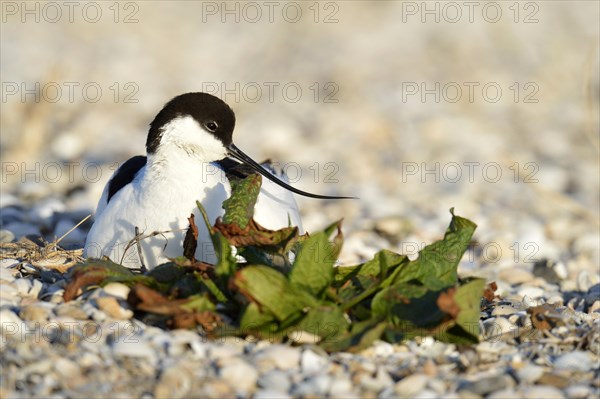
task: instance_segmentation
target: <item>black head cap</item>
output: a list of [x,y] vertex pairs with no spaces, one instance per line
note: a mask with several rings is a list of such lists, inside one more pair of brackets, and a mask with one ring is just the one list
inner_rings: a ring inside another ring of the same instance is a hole
[[207,93],[195,92],[197,93],[185,93],[174,98],[167,103],[150,124],[150,128],[146,144],[146,149],[149,154],[155,153],[160,143],[162,134],[162,127],[178,117],[189,116],[193,117],[202,127],[212,134],[218,139],[227,147],[232,143],[232,136],[235,124],[235,116],[233,110],[224,102],[220,99]]

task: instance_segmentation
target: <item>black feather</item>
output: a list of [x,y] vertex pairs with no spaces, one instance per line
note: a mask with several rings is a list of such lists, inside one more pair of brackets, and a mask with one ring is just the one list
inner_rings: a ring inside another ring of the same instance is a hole
[[108,193],[107,204],[113,196],[122,188],[133,181],[134,178],[138,171],[146,165],[147,160],[146,156],[136,156],[131,158],[118,168],[115,174],[109,182],[108,185]]

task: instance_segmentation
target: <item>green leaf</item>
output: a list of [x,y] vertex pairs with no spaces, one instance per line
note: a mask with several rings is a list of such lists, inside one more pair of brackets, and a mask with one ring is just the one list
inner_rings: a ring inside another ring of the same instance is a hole
[[242,229],[246,228],[249,222],[252,218],[254,214],[254,208],[260,189],[262,181],[262,176],[258,174],[252,174],[244,179],[238,181],[234,180],[230,182],[232,193],[230,197],[222,203],[222,207],[226,211],[222,221],[226,224],[236,224]]
[[457,267],[465,251],[467,250],[476,225],[467,219],[453,215],[453,209],[451,209],[452,219],[443,240],[440,240],[429,245],[419,252],[418,258],[401,269],[395,277],[393,283],[406,282],[413,280],[419,281],[428,288],[432,290],[437,290],[454,285],[457,281]]
[[258,304],[261,310],[266,310],[275,316],[279,321],[283,321],[292,317],[299,317],[303,312],[306,307],[311,307],[318,306],[318,301],[305,292],[299,291],[290,283],[284,275],[269,267],[258,265],[252,265],[244,268],[237,272],[233,282],[240,290],[245,295]]
[[310,309],[306,315],[297,325],[292,328],[296,334],[302,334],[302,332],[307,332],[313,335],[321,337],[324,340],[334,340],[346,333],[350,324],[340,309],[334,306],[322,306]]
[[238,335],[244,336],[253,335],[262,339],[267,339],[271,342],[280,342],[285,335],[274,315],[268,312],[263,312],[257,303],[251,302],[245,309],[241,317]]
[[357,352],[371,345],[375,340],[379,339],[387,327],[387,323],[379,321],[375,319],[370,319],[359,323],[355,323],[351,331],[341,336],[336,339],[332,339],[321,342],[319,346],[329,352],[337,352],[342,351]]
[[203,311],[215,311],[215,305],[204,295],[194,295],[189,297],[189,301],[179,306],[181,308],[188,311],[204,312]]
[[478,342],[480,332],[479,325],[481,297],[484,291],[486,283],[484,279],[475,278],[458,287],[453,299],[461,310],[456,319],[456,325],[451,328],[443,334],[440,334],[437,338],[446,342],[472,344]]
[[342,302],[343,309],[349,309],[368,299],[383,288],[390,285],[398,271],[407,264],[409,260],[406,256],[397,254],[387,250],[382,250],[377,253],[373,259],[361,265],[351,268],[353,270],[342,270],[350,268],[345,267],[339,267],[335,269],[337,281],[335,285],[339,287],[338,295]]
[[335,250],[329,241],[325,232],[319,232],[309,237],[302,245],[297,255],[291,272],[289,277],[291,284],[316,296],[320,295],[333,281],[333,266],[336,259],[334,255]]
[[405,283],[398,283],[379,292],[374,298],[372,302],[372,309],[374,317],[385,318],[393,325],[399,326],[408,322],[417,327],[435,327],[444,320],[445,314],[438,308],[437,301],[440,291],[430,291],[424,286],[416,285]]
[[237,262],[235,257],[232,253],[232,250],[230,245],[226,238],[219,232],[215,232],[212,237],[217,258],[217,262],[215,266],[215,274],[220,279],[222,284],[226,284],[231,277],[233,276],[237,269]]

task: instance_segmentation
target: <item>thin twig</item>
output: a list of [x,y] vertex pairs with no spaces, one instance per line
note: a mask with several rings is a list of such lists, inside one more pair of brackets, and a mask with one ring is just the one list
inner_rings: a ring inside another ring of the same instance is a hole
[[136,244],[140,260],[142,273],[146,273],[147,269],[145,265],[144,259],[140,242],[140,237],[139,230],[138,226],[135,226],[135,234]]
[[55,246],[68,235],[76,229],[88,219],[93,215],[89,214],[68,231],[59,238],[52,243],[52,246]]

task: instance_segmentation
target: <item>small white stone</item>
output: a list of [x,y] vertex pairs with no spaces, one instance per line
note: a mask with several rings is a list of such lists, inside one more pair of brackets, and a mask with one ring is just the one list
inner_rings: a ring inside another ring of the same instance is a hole
[[76,363],[66,358],[59,358],[54,361],[54,369],[62,378],[67,379],[73,379],[77,380],[77,379],[81,378],[80,368]]
[[523,390],[523,397],[526,399],[538,399],[542,398],[547,399],[562,399],[565,397],[560,390],[554,387],[550,386],[535,386],[533,387],[527,388]]
[[497,317],[488,319],[483,322],[484,328],[484,335],[486,341],[495,341],[500,339],[507,340],[513,338],[513,334],[517,327],[507,319],[503,317]]
[[235,387],[236,391],[243,393],[247,393],[254,390],[255,388],[258,377],[258,372],[254,366],[241,359],[233,362],[230,362],[219,370],[219,376],[224,380],[232,382]]
[[519,312],[519,309],[509,305],[499,305],[494,308],[492,312],[492,316],[500,316],[511,315],[515,313]]
[[554,264],[553,268],[558,277],[562,280],[566,279],[568,276],[568,270],[564,262],[556,262],[558,263]]
[[372,392],[378,392],[387,387],[393,384],[393,380],[385,369],[381,366],[379,366],[376,373],[374,377],[369,373],[361,373],[358,378],[359,384],[365,389]]
[[4,269],[11,268],[20,263],[17,259],[14,259],[8,258],[6,259],[1,259],[0,262],[0,268]]
[[35,322],[42,323],[46,322],[51,317],[52,313],[52,306],[46,302],[38,302],[21,308],[19,315],[22,319]]
[[291,386],[291,382],[289,377],[287,373],[281,370],[272,370],[261,376],[258,380],[258,385],[265,389],[280,392],[288,392]]
[[526,296],[532,299],[538,299],[544,297],[546,292],[543,288],[531,286],[524,286],[519,289],[518,294],[521,298]]
[[586,385],[573,385],[565,388],[565,392],[567,397],[573,399],[581,399],[591,397],[593,396],[590,387]]
[[290,399],[291,397],[290,395],[286,393],[273,390],[266,389],[263,389],[256,391],[253,396],[253,399]]
[[269,346],[257,352],[254,356],[254,360],[261,369],[268,370],[273,366],[283,370],[294,369],[299,368],[301,353],[301,349],[294,347],[278,344]]
[[413,399],[432,399],[437,398],[441,395],[433,390],[425,389],[412,396]]
[[110,283],[103,287],[103,291],[108,294],[118,298],[126,300],[129,294],[130,290],[130,288],[124,284],[120,283],[112,282],[114,283]]
[[332,382],[332,377],[327,374],[318,374],[320,375],[315,375],[302,382],[296,386],[292,393],[294,396],[307,397],[313,397],[315,396],[322,397],[326,396],[330,389]]
[[9,283],[15,280],[15,274],[18,272],[15,270],[13,270],[5,268],[0,268],[0,281]]
[[593,363],[590,355],[588,352],[580,351],[575,351],[567,353],[560,356],[555,360],[554,365],[557,369],[567,370],[572,371],[587,372],[593,367]]
[[125,335],[119,340],[114,342],[112,348],[113,352],[117,355],[130,357],[149,358],[154,357],[154,352],[152,348],[139,335],[135,335],[131,336]]
[[241,355],[244,349],[238,346],[224,345],[216,344],[218,345],[212,345],[209,350],[209,355],[211,359],[223,359],[229,357],[233,357]]
[[496,391],[485,397],[488,399],[521,399],[522,395],[517,392],[512,388],[508,388],[497,391]]
[[589,274],[585,269],[578,274],[577,279],[577,286],[579,291],[586,292],[593,286],[593,283],[591,278]]
[[23,278],[19,278],[12,282],[11,285],[16,289],[19,296],[24,297],[28,297],[33,284],[31,280]]
[[0,231],[0,243],[4,244],[6,243],[10,243],[14,241],[16,237],[14,233],[8,230],[3,229],[1,230]]
[[532,384],[536,382],[544,373],[544,368],[533,364],[529,363],[517,371],[517,375],[520,380],[527,383]]
[[0,298],[5,299],[11,300],[18,296],[18,290],[14,285],[7,283],[2,282],[1,284],[0,282]]
[[522,284],[530,281],[534,279],[534,275],[529,271],[522,267],[510,267],[502,269],[498,273],[498,278],[502,280],[507,282],[512,285]]
[[397,394],[402,397],[411,397],[415,395],[424,389],[428,381],[429,377],[423,374],[418,373],[406,377],[401,380],[395,384],[394,389]]
[[353,385],[349,378],[338,376],[336,376],[333,380],[330,387],[329,394],[330,397],[339,398],[347,398],[353,396],[352,393],[353,389]]
[[162,372],[159,381],[156,385],[154,392],[154,397],[157,399],[181,399],[187,397],[192,385],[192,374],[184,367],[171,367],[173,368],[168,368]]
[[317,354],[311,349],[306,348],[302,353],[300,363],[303,374],[313,374],[317,373],[322,372],[329,362],[327,358],[323,356]]
[[37,299],[40,293],[43,288],[43,283],[39,280],[36,279],[32,281],[32,285],[29,291],[29,296]]
[[394,353],[394,349],[392,345],[390,343],[378,340],[374,342],[373,347],[374,355],[376,356],[387,357],[393,354]]
[[132,318],[134,314],[132,310],[123,308],[115,297],[101,297],[96,299],[99,309],[106,313],[108,316],[116,319],[127,320]]

